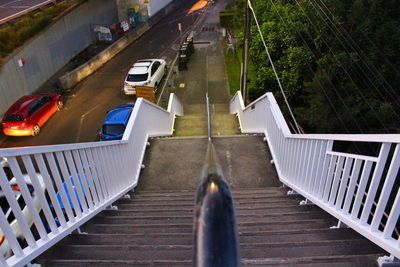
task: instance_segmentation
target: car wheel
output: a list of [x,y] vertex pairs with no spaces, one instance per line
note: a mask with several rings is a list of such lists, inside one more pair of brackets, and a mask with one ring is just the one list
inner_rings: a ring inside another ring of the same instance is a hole
[[167,74],[167,67],[165,65],[164,72],[164,76],[168,75]]
[[32,128],[32,136],[37,136],[40,132],[40,126],[36,124],[36,126],[35,124]]
[[57,110],[59,111],[63,108],[63,104],[64,105],[62,101],[61,100],[57,102]]

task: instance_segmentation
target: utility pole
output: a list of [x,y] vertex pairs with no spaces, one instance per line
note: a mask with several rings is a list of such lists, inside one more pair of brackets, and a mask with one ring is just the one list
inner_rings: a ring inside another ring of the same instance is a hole
[[246,0],[246,13],[244,34],[243,55],[242,54],[243,68],[241,74],[241,91],[245,106],[247,103],[247,94],[248,96],[247,87],[247,80],[248,66],[250,39],[250,33],[251,19],[251,15],[248,3],[249,0]]

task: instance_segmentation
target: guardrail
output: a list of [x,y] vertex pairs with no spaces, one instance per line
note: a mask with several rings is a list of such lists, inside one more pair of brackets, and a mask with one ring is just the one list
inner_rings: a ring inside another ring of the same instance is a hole
[[[288,127],[272,93],[267,93],[245,108],[240,91],[233,98],[230,104],[230,113],[237,113],[242,133],[263,133],[268,144],[280,181],[345,224],[358,232],[396,257],[400,259],[399,237],[395,229],[399,219],[400,211],[399,171],[400,159],[400,135],[391,134],[385,135],[346,135],[324,134],[291,134]],[[346,153],[334,150],[334,144],[339,141],[362,143],[367,142],[380,144],[380,150],[377,156],[362,155],[355,153]]]
[[43,2],[33,6],[27,8],[19,12],[13,14],[7,17],[3,18],[0,19],[0,24],[2,24],[15,18],[19,17],[28,13],[34,10],[39,9],[51,3],[56,4],[56,0],[46,0],[48,1],[43,1]]
[[[145,151],[149,138],[155,136],[167,136],[172,135],[175,115],[183,115],[183,106],[175,96],[171,93],[167,111],[141,98],[138,99],[133,110],[122,140],[112,141],[22,148],[0,149],[0,157],[7,157],[18,188],[12,188],[2,168],[0,168],[0,186],[13,214],[18,221],[19,226],[18,235],[8,221],[2,209],[0,209],[0,226],[5,237],[2,246],[9,246],[14,254],[6,260],[0,252],[0,266],[22,266],[26,264],[106,208],[136,186],[140,172]],[[19,190],[27,207],[21,209],[20,203],[16,198],[16,190]],[[22,247],[17,238],[26,240],[26,247]],[[33,234],[31,226],[32,222],[37,230],[38,235]],[[29,209],[30,217],[26,214]]]

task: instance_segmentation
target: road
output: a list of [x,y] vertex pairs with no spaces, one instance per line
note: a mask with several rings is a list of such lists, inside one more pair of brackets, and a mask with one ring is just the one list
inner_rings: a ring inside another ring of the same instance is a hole
[[62,144],[80,142],[89,142],[97,140],[97,136],[107,111],[120,103],[135,102],[135,97],[131,96],[125,96],[122,91],[123,81],[129,69],[134,62],[140,59],[149,58],[165,58],[169,64],[176,55],[179,46],[180,36],[177,26],[178,21],[182,23],[182,28],[188,30],[201,13],[190,15],[185,15],[195,1],[185,1],[181,7],[176,9],[172,14],[163,19],[138,40],[129,46],[101,68],[78,85],[74,90],[74,94],[66,99],[65,108],[56,114],[43,126],[39,135],[35,137],[0,137],[0,147],[4,148],[39,145]]
[[23,13],[29,9],[31,9],[35,7],[39,7],[43,5],[47,2],[51,2],[53,1],[45,0],[0,0],[0,22],[4,22],[8,20],[9,19],[16,17],[19,13]]

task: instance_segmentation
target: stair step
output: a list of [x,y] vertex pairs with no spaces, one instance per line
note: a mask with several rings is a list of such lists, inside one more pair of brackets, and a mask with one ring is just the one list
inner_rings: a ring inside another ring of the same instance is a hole
[[[151,196],[145,197],[133,195],[130,199],[122,199],[118,200],[118,203],[135,203],[158,202],[192,202],[192,204],[195,200],[195,196],[185,196],[165,197],[161,197]],[[234,202],[246,202],[269,201],[292,201],[288,197],[278,193],[272,194],[265,194],[243,195],[233,195]]]
[[[159,224],[153,223],[132,225],[132,224],[100,224],[91,223],[83,226],[84,231],[92,233],[96,232],[107,233],[117,233],[121,234],[125,233],[128,234],[144,232],[145,233],[154,232],[167,233],[192,232],[192,223],[181,223]],[[335,219],[327,219],[295,220],[292,221],[256,222],[238,222],[238,232],[247,231],[266,231],[281,230],[302,229],[306,229],[327,228],[331,226],[335,223]]]
[[83,267],[81,266],[90,267],[95,267],[124,266],[178,266],[176,267],[183,266],[192,266],[192,260],[184,260],[180,261],[174,260],[141,260],[143,261],[137,260],[106,260],[108,261],[101,260],[97,260],[93,259],[89,260],[77,259],[78,260],[58,259],[47,259],[38,261],[47,267]]
[[[110,216],[101,214],[95,217],[90,223],[101,224],[143,224],[147,222],[167,223],[189,223],[193,222],[193,211],[178,214],[165,212],[165,216],[159,212],[155,212],[153,216],[148,212],[140,213],[136,213],[129,215],[122,216],[117,213],[113,216]],[[293,221],[293,220],[312,219],[333,218],[328,213],[316,212],[310,211],[312,212],[282,213],[269,214],[264,212],[257,212],[250,210],[241,210],[236,213],[238,223],[239,222],[270,222],[286,220]]]
[[[298,267],[315,267],[320,266],[329,267],[333,267],[376,266],[370,263],[375,261],[380,254],[368,254],[363,256],[357,255],[329,256],[299,257],[289,258],[256,258],[252,259],[242,258],[241,263],[242,266],[290,266],[294,265]],[[92,267],[90,266],[109,267],[110,265],[119,266],[192,266],[192,260],[184,260],[180,261],[172,260],[150,260],[146,261],[132,260],[112,260],[105,262],[102,260],[68,260],[66,259],[62,260],[55,259],[51,260],[46,260],[41,262],[48,267],[78,267],[83,266]]]
[[241,244],[241,258],[283,258],[302,257],[325,256],[356,255],[384,253],[385,252],[375,245],[365,239],[351,240],[341,239],[343,240],[322,240],[307,242],[302,241],[298,242],[264,243],[252,243],[247,246]]
[[[277,208],[277,209],[285,207],[298,207],[299,203],[296,201],[282,201],[276,200],[278,201],[259,201],[255,202],[251,201],[245,201],[239,202],[233,201],[237,209],[251,209],[249,208],[259,209],[264,207],[267,208]],[[191,202],[170,202],[164,201],[166,202],[153,203],[149,202],[143,203],[138,203],[134,202],[128,203],[120,203],[116,204],[119,210],[129,210],[137,208],[152,207],[160,207],[164,208],[170,206],[175,208],[178,204],[180,208],[186,207],[189,208],[193,208],[195,203],[190,201]]]
[[[240,244],[240,254],[243,259],[262,258],[282,258],[324,256],[352,255],[357,254],[361,255],[366,254],[376,253],[377,247],[371,245],[367,240],[320,240],[322,241],[302,242],[261,243]],[[54,250],[47,258],[70,259],[92,259],[115,260],[123,259],[126,260],[150,260],[154,259],[173,260],[190,260],[192,256],[192,245],[125,245],[69,245],[59,246],[63,249]]]
[[[164,206],[169,205],[176,206],[177,204],[182,205],[194,205],[196,199],[170,199],[169,200],[163,199],[149,199],[143,200],[145,199],[127,199],[119,200],[114,204],[117,205],[153,205],[153,206],[157,205]],[[263,203],[267,204],[280,203],[295,203],[298,205],[300,201],[296,200],[291,200],[284,197],[260,197],[258,198],[234,198],[234,203],[238,205],[243,204],[254,204]]]
[[[142,197],[149,196],[164,197],[187,196],[194,196],[197,192],[194,190],[162,190],[157,189],[153,190],[135,190],[128,193],[133,196],[135,195]],[[286,195],[286,190],[281,187],[263,187],[249,188],[243,187],[245,188],[231,188],[232,195],[250,195],[259,194],[278,193]]]
[[358,266],[362,267],[371,266],[376,266],[375,261],[381,254],[371,254],[361,255],[355,254],[357,255],[348,255],[326,256],[300,257],[269,258],[242,258],[241,261],[242,266],[285,266],[308,267],[316,267],[320,266],[329,267],[353,267]]
[[188,246],[192,244],[193,238],[192,233],[165,234],[155,234],[151,235],[147,234],[93,234],[89,233],[84,235],[79,235],[69,236],[63,240],[63,244],[78,245],[103,244],[101,245],[119,245],[122,243],[128,245],[186,245]]
[[[90,233],[83,235],[69,235],[63,240],[63,244],[80,245],[100,244],[107,245],[111,245],[128,244],[133,245],[138,244],[153,245],[191,245],[193,236],[191,231],[187,233],[149,233],[127,234],[107,234],[103,233],[99,234],[95,233]],[[317,241],[322,239],[326,240],[355,239],[363,239],[363,237],[350,229],[304,229],[300,230],[280,231],[261,231],[241,232],[239,236],[240,243],[255,243],[268,242],[273,243],[286,242],[290,242],[295,240],[299,242]]]
[[[185,213],[183,212],[189,213],[193,212],[194,205],[188,206],[184,206],[180,207],[174,206],[173,208],[170,206],[148,205],[150,206],[118,206],[119,210],[106,210],[101,213],[107,216],[127,216],[135,214],[141,214],[145,213],[149,215],[168,215],[174,213]],[[296,212],[321,211],[320,207],[314,206],[301,206],[294,204],[296,205],[278,206],[271,206],[257,205],[252,207],[252,205],[244,205],[236,207],[236,211],[239,215],[243,211],[248,211],[254,214],[258,213],[267,214],[271,212],[275,212],[279,211],[283,213],[292,212]]]

